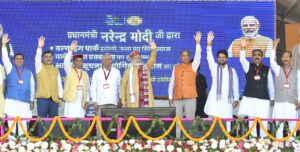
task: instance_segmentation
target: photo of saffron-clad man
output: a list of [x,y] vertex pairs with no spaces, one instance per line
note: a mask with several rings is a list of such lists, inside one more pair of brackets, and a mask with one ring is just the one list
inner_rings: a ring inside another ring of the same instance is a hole
[[252,50],[258,49],[262,51],[265,57],[269,57],[271,52],[273,43],[272,39],[269,38],[260,34],[259,33],[260,25],[261,25],[258,19],[253,16],[245,16],[241,21],[241,28],[243,35],[242,37],[238,38],[233,41],[228,49],[229,58],[230,57],[239,57],[240,55],[241,41],[243,38],[247,38],[249,42],[245,48],[246,57],[251,57],[252,55]]

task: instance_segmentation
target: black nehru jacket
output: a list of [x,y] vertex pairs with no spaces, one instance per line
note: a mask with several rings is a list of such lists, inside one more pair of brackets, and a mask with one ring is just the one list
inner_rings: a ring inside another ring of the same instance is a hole
[[269,67],[262,64],[258,74],[260,76],[260,80],[255,80],[254,77],[256,74],[256,72],[255,67],[257,70],[258,66],[251,62],[248,73],[244,74],[246,75],[246,83],[244,91],[243,96],[250,97],[267,100],[270,100],[268,89],[268,77]]

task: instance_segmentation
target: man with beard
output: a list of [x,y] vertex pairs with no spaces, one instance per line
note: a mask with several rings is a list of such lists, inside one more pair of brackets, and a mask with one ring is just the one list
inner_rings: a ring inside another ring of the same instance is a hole
[[[212,78],[212,84],[204,110],[207,115],[215,117],[228,118],[232,118],[233,114],[233,110],[237,105],[239,98],[239,84],[237,75],[235,69],[231,67],[227,64],[228,54],[226,50],[221,50],[217,52],[218,63],[215,62],[212,52],[212,41],[214,38],[214,34],[210,31],[207,38],[207,58]],[[231,130],[231,121],[226,122],[227,131],[230,132]]]
[[156,61],[156,45],[154,41],[150,40],[149,43],[151,51],[151,54],[149,59],[147,63],[145,64],[142,63],[141,54],[139,51],[135,51],[131,52],[129,56],[131,61],[131,63],[130,67],[125,70],[122,80],[121,91],[121,97],[122,107],[136,107],[134,108],[143,107],[153,107],[154,98],[153,93],[151,81],[150,71],[154,65]]
[[[297,81],[300,80],[300,74],[299,70],[291,65],[291,60],[292,56],[291,52],[285,50],[282,54],[281,60],[283,64],[283,66],[279,66],[276,61],[276,51],[277,45],[279,42],[279,38],[274,41],[273,51],[271,53],[270,59],[270,63],[271,67],[275,74],[275,101],[272,118],[281,119],[293,119],[298,118],[298,114],[297,110],[299,109],[300,105],[300,83]],[[276,137],[278,138],[282,138],[283,136],[283,129],[284,125],[285,124],[281,123],[279,129],[277,130]],[[296,122],[294,121],[289,121],[288,123],[290,131],[291,130],[293,130],[296,126]],[[278,126],[279,122],[277,122]]]
[[269,57],[272,49],[272,43],[273,45],[272,39],[269,38],[258,34],[260,28],[260,24],[258,20],[253,16],[245,16],[241,21],[241,29],[243,33],[243,37],[241,37],[233,41],[230,46],[228,50],[229,57],[239,57],[240,53],[241,43],[241,39],[245,37],[248,38],[249,43],[248,43],[246,47],[245,45],[246,57],[251,57],[252,50],[258,49],[262,51],[264,56]]
[[[253,63],[249,63],[246,57],[246,47],[250,40],[247,38],[241,38],[241,46],[240,61],[244,70],[246,78],[246,83],[242,99],[238,113],[240,115],[245,115],[251,118],[259,117],[262,118],[269,118],[270,110],[270,105],[274,99],[274,84],[272,74],[270,69],[267,65],[262,64],[263,54],[262,50],[257,49],[252,51],[252,59]],[[255,126],[251,133],[252,136],[257,137],[257,130]],[[260,129],[260,137],[263,138],[267,135]],[[268,121],[263,121],[264,128],[267,128]],[[252,125],[253,121],[249,121],[249,127]]]
[[[196,81],[196,73],[201,61],[201,48],[200,43],[202,35],[202,33],[198,31],[194,37],[196,44],[196,48],[195,55],[194,59],[192,63],[190,63],[190,51],[186,50],[182,50],[180,54],[181,56],[181,63],[176,65],[175,66],[173,70],[168,89],[169,99],[169,105],[172,107],[173,103],[176,108],[176,115],[181,118],[185,117],[183,116],[184,112],[187,118],[193,118],[195,117],[196,107],[196,103],[197,93],[195,79]],[[176,130],[176,138],[180,138],[180,136],[181,132],[179,127],[177,125]]]

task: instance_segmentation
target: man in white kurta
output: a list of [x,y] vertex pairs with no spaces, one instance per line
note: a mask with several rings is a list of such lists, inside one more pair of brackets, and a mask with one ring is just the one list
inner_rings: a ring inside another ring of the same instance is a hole
[[[262,50],[253,50],[252,57],[253,63],[249,63],[249,62],[246,58],[245,52],[243,48],[247,45],[248,41],[246,37],[241,40],[241,47],[242,45],[240,56],[240,61],[242,65],[244,71],[246,75],[246,84],[241,103],[239,109],[238,114],[243,116],[247,116],[250,118],[260,117],[261,118],[270,118],[270,105],[274,98],[274,84],[271,69],[268,67],[262,64],[263,54]],[[251,133],[252,136],[257,137],[257,130],[255,126]],[[266,137],[266,134],[260,128],[260,137],[262,138]],[[263,120],[264,127],[267,128],[268,122]],[[249,121],[249,129],[253,122],[253,121]],[[252,75],[248,77],[249,81],[247,79],[247,75]],[[246,90],[250,88],[251,92]],[[251,93],[251,96],[247,95]],[[263,83],[259,81],[265,82]]]
[[[300,83],[298,82],[300,79],[300,71],[295,67],[291,65],[292,56],[291,52],[286,51],[282,53],[281,60],[284,66],[279,66],[276,61],[276,49],[278,42],[279,44],[279,39],[274,40],[274,46],[270,58],[270,65],[275,75],[275,100],[272,118],[279,119],[294,119],[298,118],[298,114],[297,110],[299,109],[300,105]],[[284,125],[282,122],[277,131],[276,136],[278,138],[283,138],[283,131]],[[297,121],[287,121],[291,132],[296,126]],[[280,124],[278,120],[277,125]]]
[[[34,106],[33,102],[35,93],[35,84],[32,72],[24,67],[24,55],[20,53],[15,54],[14,59],[14,64],[12,64],[9,58],[6,45],[9,41],[8,35],[4,33],[2,40],[2,59],[7,76],[6,98],[4,109],[4,114],[9,118],[13,118],[19,116],[22,118],[32,118],[32,110]],[[19,136],[23,135],[23,130],[22,132],[19,122],[18,125],[18,134]],[[22,120],[22,123],[26,131],[27,129],[27,121]],[[8,121],[9,129],[12,125],[13,121]],[[16,128],[12,130],[15,135],[16,132]],[[14,136],[10,136],[11,139],[14,139]],[[21,88],[24,86],[25,88]]]
[[[121,75],[119,70],[113,67],[112,66],[112,57],[111,55],[107,53],[102,56],[102,68],[95,70],[92,77],[92,81],[90,89],[91,96],[95,110],[96,110],[96,115],[101,117],[101,109],[104,108],[117,108],[120,101],[121,96],[120,92],[121,86],[120,87],[121,81]],[[97,135],[99,136],[101,135],[97,127]]]
[[[208,97],[204,110],[207,115],[215,117],[228,118],[233,118],[233,107],[236,107],[239,99],[239,86],[237,74],[235,69],[231,67],[227,64],[228,55],[226,50],[221,50],[217,53],[218,59],[218,63],[215,62],[212,52],[212,48],[211,44],[214,37],[213,32],[209,32],[208,37],[207,54],[207,58],[212,78],[212,85]],[[231,128],[231,121],[226,122],[227,131],[230,132]]]
[[[67,117],[73,117],[80,118],[85,117],[86,111],[86,109],[88,105],[90,96],[89,95],[89,90],[90,86],[88,74],[86,77],[86,80],[83,80],[84,76],[83,78],[82,76],[85,71],[82,70],[82,60],[80,65],[76,65],[75,61],[73,66],[71,59],[74,51],[77,47],[78,42],[77,41],[73,41],[71,45],[70,50],[66,55],[64,61],[64,69],[67,76],[73,72],[70,71],[74,70],[76,71],[79,81],[79,85],[82,86],[84,81],[86,82],[86,89],[82,89],[84,87],[80,87],[82,88],[80,89],[77,88],[77,90],[76,97],[74,101],[65,101],[65,105],[64,116]],[[73,61],[74,61],[79,58],[83,59],[82,55],[74,55],[73,57]],[[84,100],[84,93],[86,96],[86,101],[82,101]],[[64,95],[65,97],[65,93],[64,91]]]

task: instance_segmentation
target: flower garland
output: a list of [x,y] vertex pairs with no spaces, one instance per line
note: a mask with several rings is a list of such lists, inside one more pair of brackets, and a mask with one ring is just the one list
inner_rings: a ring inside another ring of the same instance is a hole
[[[126,135],[128,131],[130,124],[133,123],[139,134],[144,138],[150,140],[160,140],[166,137],[171,131],[175,127],[176,122],[185,136],[190,140],[195,142],[199,142],[205,140],[212,132],[217,122],[218,122],[222,131],[229,140],[235,141],[239,141],[243,140],[248,137],[256,125],[258,123],[262,129],[267,135],[271,139],[277,142],[281,142],[289,140],[289,138],[293,136],[296,132],[300,126],[300,118],[296,126],[286,137],[278,139],[268,132],[266,128],[264,127],[260,118],[254,118],[254,122],[247,132],[243,136],[239,137],[233,137],[228,133],[223,124],[221,118],[215,117],[209,129],[202,137],[196,138],[192,137],[184,127],[181,120],[177,115],[172,122],[168,129],[164,131],[162,135],[158,137],[150,137],[148,131],[146,133],[142,131],[135,118],[132,116],[129,117],[126,126],[122,132],[121,136],[117,139],[109,139],[107,135],[110,132],[104,132],[102,125],[100,121],[99,117],[95,116],[90,126],[87,131],[83,136],[79,138],[75,138],[71,137],[69,133],[65,129],[63,125],[62,120],[57,115],[53,120],[48,130],[41,138],[37,138],[30,136],[30,133],[26,131],[20,117],[15,117],[12,125],[9,129],[0,139],[1,140],[6,139],[11,132],[14,128],[17,122],[20,123],[21,128],[25,136],[29,141],[34,142],[39,142],[44,140],[50,135],[57,121],[62,132],[67,139],[75,142],[79,142],[87,138],[90,134],[96,123],[96,125],[100,131],[100,132],[105,140],[110,143],[117,143],[121,142]],[[193,120],[196,121],[198,120]]]
[[201,151],[212,152],[218,151],[227,152],[239,152],[243,151],[248,152],[254,152],[258,151],[267,152],[275,152],[282,151],[289,152],[293,151],[298,152],[300,151],[300,140],[288,140],[284,142],[279,142],[268,139],[257,139],[253,138],[253,139],[238,141],[233,141],[229,139],[214,139],[204,140],[200,142],[196,142],[189,140],[186,141],[182,140],[155,140],[157,141],[136,139],[124,140],[118,143],[109,143],[103,140],[84,140],[80,142],[73,142],[68,140],[44,141],[34,143],[26,140],[16,141],[6,140],[0,144],[0,152],[10,152],[14,151],[23,152],[32,152],[30,151],[39,152],[100,152],[98,151],[105,152],[170,152],[197,152]]

